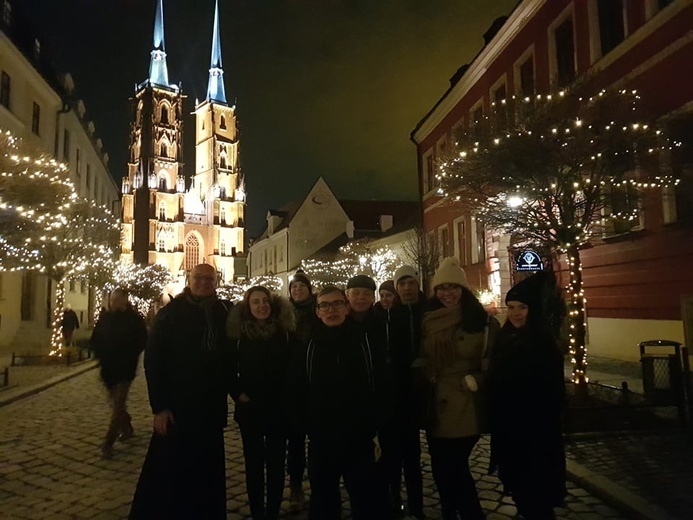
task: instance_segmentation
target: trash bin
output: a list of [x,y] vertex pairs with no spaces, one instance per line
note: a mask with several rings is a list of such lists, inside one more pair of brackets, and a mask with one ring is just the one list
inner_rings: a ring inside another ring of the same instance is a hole
[[678,342],[666,340],[651,340],[640,343],[640,360],[642,368],[643,388],[645,397],[655,406],[677,406],[681,424],[686,424],[686,415],[687,387],[686,383],[689,379],[690,370],[687,355],[687,349]]

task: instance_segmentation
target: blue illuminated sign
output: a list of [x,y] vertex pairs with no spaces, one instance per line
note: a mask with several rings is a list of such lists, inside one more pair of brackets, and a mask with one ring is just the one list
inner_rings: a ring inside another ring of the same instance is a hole
[[521,252],[517,257],[516,262],[516,271],[544,271],[544,266],[541,257],[534,251],[529,250]]

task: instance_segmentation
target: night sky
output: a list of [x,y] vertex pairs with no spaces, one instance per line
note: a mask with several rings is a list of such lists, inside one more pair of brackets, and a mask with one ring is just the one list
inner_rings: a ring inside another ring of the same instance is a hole
[[[321,174],[340,197],[358,199],[416,199],[417,193],[415,146],[408,140],[411,130],[447,89],[449,79],[459,66],[472,60],[484,44],[482,36],[496,17],[510,13],[517,0],[220,0],[223,66],[228,102],[236,102],[241,144],[241,164],[247,181],[250,236],[260,231],[267,210],[303,197]],[[153,31],[155,0],[18,0],[29,5],[58,70],[72,72],[78,97],[82,98],[111,159],[110,170],[117,183],[126,172],[129,123],[128,99],[134,92],[134,85],[147,78]],[[170,81],[183,85],[188,112],[193,112],[195,98],[205,98],[210,55],[214,0],[164,0],[165,40]],[[193,115],[184,121],[186,174],[191,176],[194,168]]]

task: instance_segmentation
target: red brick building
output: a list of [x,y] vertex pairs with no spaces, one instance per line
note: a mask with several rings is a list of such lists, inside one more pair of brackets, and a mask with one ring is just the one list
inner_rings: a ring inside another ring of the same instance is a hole
[[[488,113],[493,102],[515,94],[523,96],[552,92],[589,73],[599,87],[635,88],[656,115],[665,118],[693,110],[693,0],[522,0],[508,17],[497,20],[484,36],[485,45],[471,63],[460,68],[451,80],[451,86],[410,134],[417,147],[420,192],[423,204],[423,220],[426,231],[437,234],[444,256],[458,255],[472,284],[504,295],[512,283],[512,263],[508,255],[509,238],[484,229],[463,206],[447,203],[436,194],[436,160],[454,148],[457,133]],[[675,172],[683,179],[676,187],[652,190],[641,204],[640,218],[630,230],[612,237],[596,240],[582,251],[583,268],[591,354],[632,359],[639,357],[637,342],[649,339],[671,339],[684,342],[684,314],[682,301],[687,295],[693,297],[693,184],[693,168],[690,160]]]

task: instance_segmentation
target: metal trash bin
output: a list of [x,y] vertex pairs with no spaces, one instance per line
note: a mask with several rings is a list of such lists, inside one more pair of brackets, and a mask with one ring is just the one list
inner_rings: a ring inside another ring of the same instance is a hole
[[[686,384],[690,379],[690,370],[687,349],[678,342],[665,340],[651,340],[640,343],[640,360],[642,368],[643,388],[645,397],[656,406],[676,406],[681,424],[686,424],[686,409],[687,393],[691,394]],[[688,399],[692,399],[689,394]]]

